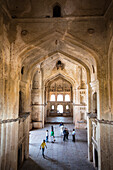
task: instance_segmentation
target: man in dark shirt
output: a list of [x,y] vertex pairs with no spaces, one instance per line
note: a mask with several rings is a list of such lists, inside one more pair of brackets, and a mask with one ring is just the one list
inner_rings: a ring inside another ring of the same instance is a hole
[[66,127],[63,131],[64,138],[63,136],[63,141],[65,141],[67,132],[66,131]]

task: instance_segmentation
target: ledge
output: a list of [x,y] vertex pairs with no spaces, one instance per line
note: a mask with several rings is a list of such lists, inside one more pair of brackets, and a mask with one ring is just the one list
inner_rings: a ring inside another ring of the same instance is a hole
[[26,118],[27,120],[27,118],[30,114],[30,112],[26,113],[25,113],[21,115],[17,118],[16,119],[12,119],[0,120],[0,124],[6,123],[10,123],[19,121],[23,120],[23,122]]
[[34,106],[45,106],[45,104],[41,104],[35,103],[30,105],[33,107]]
[[20,119],[18,118],[14,119],[10,119],[4,120],[0,120],[0,124],[9,123],[16,122]]
[[81,121],[77,121],[77,123],[82,123],[83,125],[83,123],[87,124],[87,121],[85,120],[79,120]]
[[53,23],[60,22],[64,21],[62,22],[78,21],[78,22],[82,20],[80,19],[84,20],[91,19],[91,18],[96,19],[100,18],[98,19],[104,19],[104,16],[102,15],[92,16],[94,15],[91,15],[87,16],[67,16],[56,18],[52,17],[48,18],[44,17],[43,18],[39,17],[33,17],[29,18],[28,16],[28,18],[22,17],[23,18],[19,17],[11,20],[14,22],[23,23],[23,22],[26,23],[43,23],[47,22],[45,23],[51,23],[51,22]]
[[97,119],[97,122],[102,124],[106,124],[113,125],[113,121],[106,120],[102,119],[102,120]]

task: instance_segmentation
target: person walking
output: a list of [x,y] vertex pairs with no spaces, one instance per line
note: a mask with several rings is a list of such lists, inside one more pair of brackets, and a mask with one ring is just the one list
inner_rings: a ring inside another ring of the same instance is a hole
[[64,134],[63,141],[65,141],[66,137],[66,127],[63,131],[63,136]]
[[54,131],[53,126],[51,126],[51,131]]
[[66,139],[68,140],[69,131],[66,127]]
[[44,151],[46,146],[47,149],[47,147],[44,139],[40,147],[40,150],[42,147],[42,154],[43,158],[45,158]]
[[49,134],[48,130],[46,130],[46,142],[48,142]]
[[65,125],[61,122],[59,126],[60,128],[61,137],[63,134],[64,126]]
[[51,142],[54,143],[54,131],[51,131]]
[[73,129],[72,134],[72,141],[75,142],[75,129]]

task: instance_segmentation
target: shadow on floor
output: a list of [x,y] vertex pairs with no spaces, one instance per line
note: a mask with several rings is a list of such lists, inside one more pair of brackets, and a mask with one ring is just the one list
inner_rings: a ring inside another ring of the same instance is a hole
[[87,141],[88,140],[80,139],[75,139],[75,142],[79,142],[86,143]]
[[41,167],[34,161],[30,158],[29,158],[24,162],[23,166],[18,170],[45,170]]
[[54,159],[47,156],[45,156],[45,159],[53,163],[54,164],[59,165],[59,167],[64,168],[62,169],[68,170],[66,166],[65,167],[65,163],[62,163],[57,160]]

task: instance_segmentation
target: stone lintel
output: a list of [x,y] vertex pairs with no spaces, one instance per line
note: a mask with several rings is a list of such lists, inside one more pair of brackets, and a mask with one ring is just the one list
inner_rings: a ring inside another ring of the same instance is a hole
[[24,114],[19,117],[15,119],[11,119],[1,120],[0,118],[0,124],[6,123],[10,123],[19,121],[23,120],[24,121],[30,114],[31,113],[26,113]]
[[45,106],[45,104],[32,104],[32,108],[34,106]]

